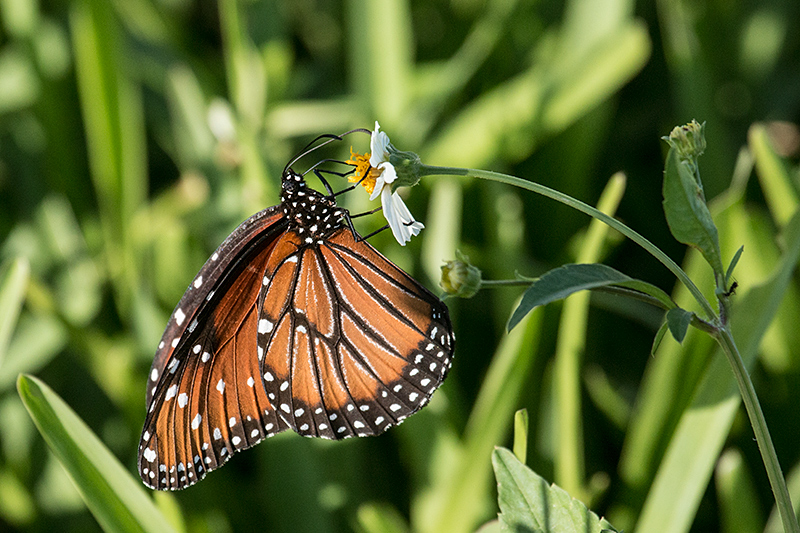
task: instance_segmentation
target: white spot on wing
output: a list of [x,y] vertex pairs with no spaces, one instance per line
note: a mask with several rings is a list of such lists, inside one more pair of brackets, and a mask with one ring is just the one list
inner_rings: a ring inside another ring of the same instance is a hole
[[169,400],[174,397],[177,393],[177,384],[174,384],[168,388],[166,392],[165,399],[165,401]]
[[153,462],[155,460],[156,456],[156,452],[151,448],[147,448],[143,454],[144,458],[149,462]]

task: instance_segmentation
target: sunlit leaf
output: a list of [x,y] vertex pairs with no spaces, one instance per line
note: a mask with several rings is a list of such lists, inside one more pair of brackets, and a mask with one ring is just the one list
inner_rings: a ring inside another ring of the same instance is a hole
[[27,260],[18,258],[0,267],[0,367],[2,367],[8,345],[23,303],[30,269]]
[[118,460],[65,402],[43,382],[32,376],[20,375],[17,383],[19,394],[45,441],[67,471],[81,494],[88,507],[104,530],[118,532],[169,532],[173,529],[147,495],[142,485],[120,464]]
[[542,478],[519,461],[511,451],[498,447],[491,456],[498,485],[498,501],[501,512],[500,521],[508,531],[575,533],[599,533],[604,530],[615,531],[609,523],[591,511],[581,502],[572,498],[567,492],[555,485],[550,485]]

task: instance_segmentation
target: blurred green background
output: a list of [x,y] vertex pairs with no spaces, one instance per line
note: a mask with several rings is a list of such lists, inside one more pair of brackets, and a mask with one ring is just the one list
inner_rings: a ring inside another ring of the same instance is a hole
[[[614,172],[625,171],[628,185],[616,215],[681,262],[686,251],[672,240],[660,208],[665,134],[693,118],[706,122],[708,148],[700,163],[706,193],[718,218],[725,262],[742,243],[746,250],[737,270],[740,297],[769,277],[781,259],[779,232],[797,207],[800,100],[800,3],[795,1],[457,0],[245,0],[62,0],[0,0],[0,531],[92,531],[100,528],[41,438],[13,386],[20,371],[34,374],[54,388],[134,475],[147,371],[170,312],[205,259],[240,221],[277,201],[280,173],[287,161],[314,136],[381,124],[397,148],[416,151],[427,164],[493,169],[537,181],[594,205]],[[526,407],[532,417],[527,464],[621,528],[659,531],[780,531],[769,518],[774,503],[747,419],[728,387],[730,373],[704,336],[690,334],[681,349],[669,338],[653,357],[649,350],[662,316],[657,311],[614,299],[593,297],[585,323],[561,319],[561,304],[537,311],[508,337],[504,327],[522,288],[483,290],[472,300],[448,300],[458,341],[453,371],[428,408],[381,437],[333,443],[282,434],[242,454],[189,490],[155,499],[181,531],[218,533],[233,531],[473,531],[497,515],[490,456],[493,445],[508,445],[514,410]],[[384,231],[370,242],[423,283],[437,292],[440,266],[460,249],[492,280],[535,275],[582,255],[589,219],[554,202],[494,183],[431,176],[407,194],[408,207],[428,228],[403,249]],[[794,279],[750,366],[783,467],[800,494],[794,467],[800,459],[800,307]],[[576,467],[565,467],[557,434],[562,420],[554,394],[553,354],[574,338],[581,338],[573,409],[578,425]],[[672,292],[674,279],[638,247],[611,234],[596,253],[597,259]],[[692,412],[720,407],[713,440],[685,428]],[[348,143],[295,165],[299,172],[322,156],[347,157]],[[353,193],[343,201],[354,213],[370,208],[365,195]],[[709,270],[690,257],[687,268],[710,289]],[[665,458],[677,456],[694,467],[683,479]],[[381,226],[380,215],[359,222],[363,234]],[[361,153],[369,149],[365,136],[348,138]],[[652,509],[681,509],[660,521]]]

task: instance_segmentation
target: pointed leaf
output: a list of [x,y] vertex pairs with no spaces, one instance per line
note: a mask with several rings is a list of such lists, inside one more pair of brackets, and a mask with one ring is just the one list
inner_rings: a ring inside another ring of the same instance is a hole
[[579,501],[572,498],[566,491],[555,485],[551,485],[518,460],[512,452],[503,448],[496,448],[492,455],[492,460],[498,485],[498,501],[501,512],[500,520],[504,530],[508,531],[578,533],[599,533],[604,530],[616,531],[607,521],[600,518]]
[[44,439],[66,470],[92,513],[105,531],[126,532],[167,532],[174,531],[150,498],[146,494],[141,483],[130,474],[100,440],[65,402],[51,389],[37,378],[23,374],[18,377],[17,385],[20,396]]
[[725,279],[725,288],[729,287],[730,279],[739,260],[743,252],[744,246],[741,246],[734,255],[730,263],[726,272]]
[[527,410],[523,408],[517,411],[514,418],[514,434],[513,451],[516,457],[523,463],[525,463],[527,454],[527,446],[529,423],[529,418]]
[[11,336],[16,324],[24,300],[29,274],[29,265],[26,259],[18,258],[3,266],[0,270],[0,367],[2,365]]
[[677,307],[669,310],[666,314],[666,320],[670,331],[677,342],[682,343],[693,315],[694,314],[681,308]]
[[663,207],[670,230],[678,242],[698,248],[717,275],[725,273],[722,264],[718,233],[707,206],[700,187],[688,165],[680,160],[675,149],[671,148],[667,156],[663,186]]
[[643,281],[634,279],[608,266],[601,264],[568,264],[549,271],[536,280],[525,292],[519,305],[512,315],[508,325],[509,332],[531,310],[535,307],[547,304],[566,297],[573,293],[581,290],[594,289],[613,285],[628,288],[648,295],[660,301],[667,309],[675,306],[671,299],[664,291],[653,285]]
[[661,325],[655,336],[651,349],[651,355],[655,356],[656,352],[669,328],[669,323],[665,319]]

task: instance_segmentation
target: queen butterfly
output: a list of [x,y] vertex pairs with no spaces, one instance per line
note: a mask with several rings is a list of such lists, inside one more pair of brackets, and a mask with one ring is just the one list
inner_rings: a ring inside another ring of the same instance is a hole
[[328,196],[306,186],[304,178],[289,167],[282,174],[281,203],[253,215],[229,235],[198,273],[173,312],[157,350],[149,376],[147,392],[147,414],[139,447],[138,466],[143,483],[154,489],[175,490],[186,488],[226,462],[235,453],[288,428],[304,436],[333,439],[380,434],[426,404],[449,370],[454,348],[454,336],[446,305],[361,238],[353,228],[348,211],[338,206],[328,186]]

